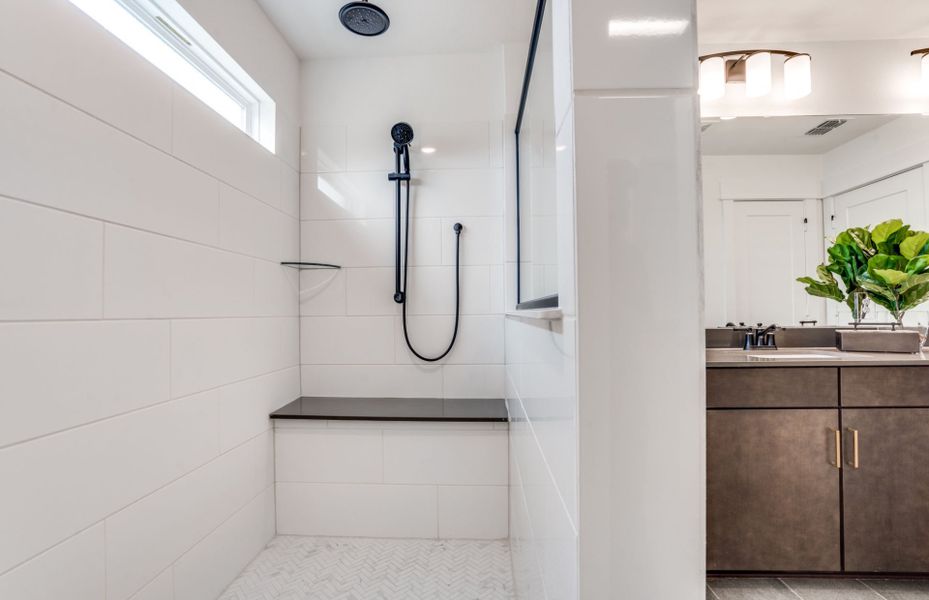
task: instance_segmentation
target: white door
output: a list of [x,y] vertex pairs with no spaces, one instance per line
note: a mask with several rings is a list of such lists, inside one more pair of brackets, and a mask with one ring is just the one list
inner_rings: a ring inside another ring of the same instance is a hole
[[[927,230],[926,213],[926,190],[924,182],[924,166],[836,196],[833,201],[834,214],[826,218],[831,220],[830,233],[826,242],[828,246],[838,233],[850,227],[873,226],[888,219],[899,218],[914,229]],[[844,325],[851,321],[851,311],[843,305],[829,302],[828,321],[833,324]],[[907,324],[926,324],[929,317],[926,304],[917,309],[910,311],[904,319]],[[873,321],[888,321],[893,319],[886,311],[873,307],[866,320]]]
[[818,201],[734,201],[729,212],[727,237],[729,262],[727,305],[728,319],[733,323],[796,325],[802,320],[823,320],[825,310],[823,300],[809,296],[795,278],[815,274],[815,268],[821,259],[820,249],[821,230]]
[[899,218],[916,229],[926,230],[925,209],[925,190],[923,180],[923,167],[916,169],[873,183],[852,191],[836,196],[834,200],[835,217],[832,228],[834,234],[850,227],[873,226],[888,219]]

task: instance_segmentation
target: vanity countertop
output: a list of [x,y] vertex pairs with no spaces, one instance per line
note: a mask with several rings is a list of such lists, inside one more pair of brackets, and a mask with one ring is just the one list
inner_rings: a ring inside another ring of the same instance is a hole
[[892,366],[929,366],[929,352],[909,354],[895,353],[844,352],[833,348],[783,348],[776,350],[760,350],[748,351],[732,348],[711,348],[706,350],[706,368],[759,367],[807,367],[814,366],[837,367]]
[[391,421],[476,422],[506,422],[509,417],[504,399],[453,399],[431,398],[360,398],[338,397],[301,397],[269,415],[273,419],[346,420]]

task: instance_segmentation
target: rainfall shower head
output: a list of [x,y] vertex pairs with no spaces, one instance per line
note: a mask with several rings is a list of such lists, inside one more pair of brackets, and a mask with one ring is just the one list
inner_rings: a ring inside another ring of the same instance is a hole
[[384,10],[366,0],[349,2],[340,9],[339,18],[342,24],[350,31],[359,35],[370,37],[379,35],[385,32],[390,24],[389,18]]
[[392,127],[391,131],[391,135],[396,145],[400,146],[409,144],[414,139],[414,133],[412,127],[408,124],[404,122],[399,122]]

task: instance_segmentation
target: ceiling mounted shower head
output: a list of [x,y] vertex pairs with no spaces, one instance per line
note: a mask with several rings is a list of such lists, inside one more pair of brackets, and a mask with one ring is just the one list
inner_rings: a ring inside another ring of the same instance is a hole
[[349,2],[340,9],[339,18],[342,24],[350,31],[359,35],[369,37],[380,35],[388,29],[390,24],[389,18],[384,10],[366,0]]
[[391,137],[397,146],[407,145],[412,142],[414,135],[413,128],[408,124],[404,122],[400,122],[391,127]]

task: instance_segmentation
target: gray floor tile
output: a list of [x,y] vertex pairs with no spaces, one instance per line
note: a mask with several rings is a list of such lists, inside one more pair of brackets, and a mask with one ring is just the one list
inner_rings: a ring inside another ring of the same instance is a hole
[[706,586],[706,600],[719,600],[710,588],[708,584]]
[[873,580],[869,579],[864,581],[865,584],[876,591],[887,600],[929,600],[929,580]]
[[708,584],[719,600],[798,600],[797,596],[778,580],[773,578],[709,578]]
[[862,583],[856,580],[840,579],[783,578],[784,583],[795,592],[804,600],[880,600],[880,596],[868,588]]

